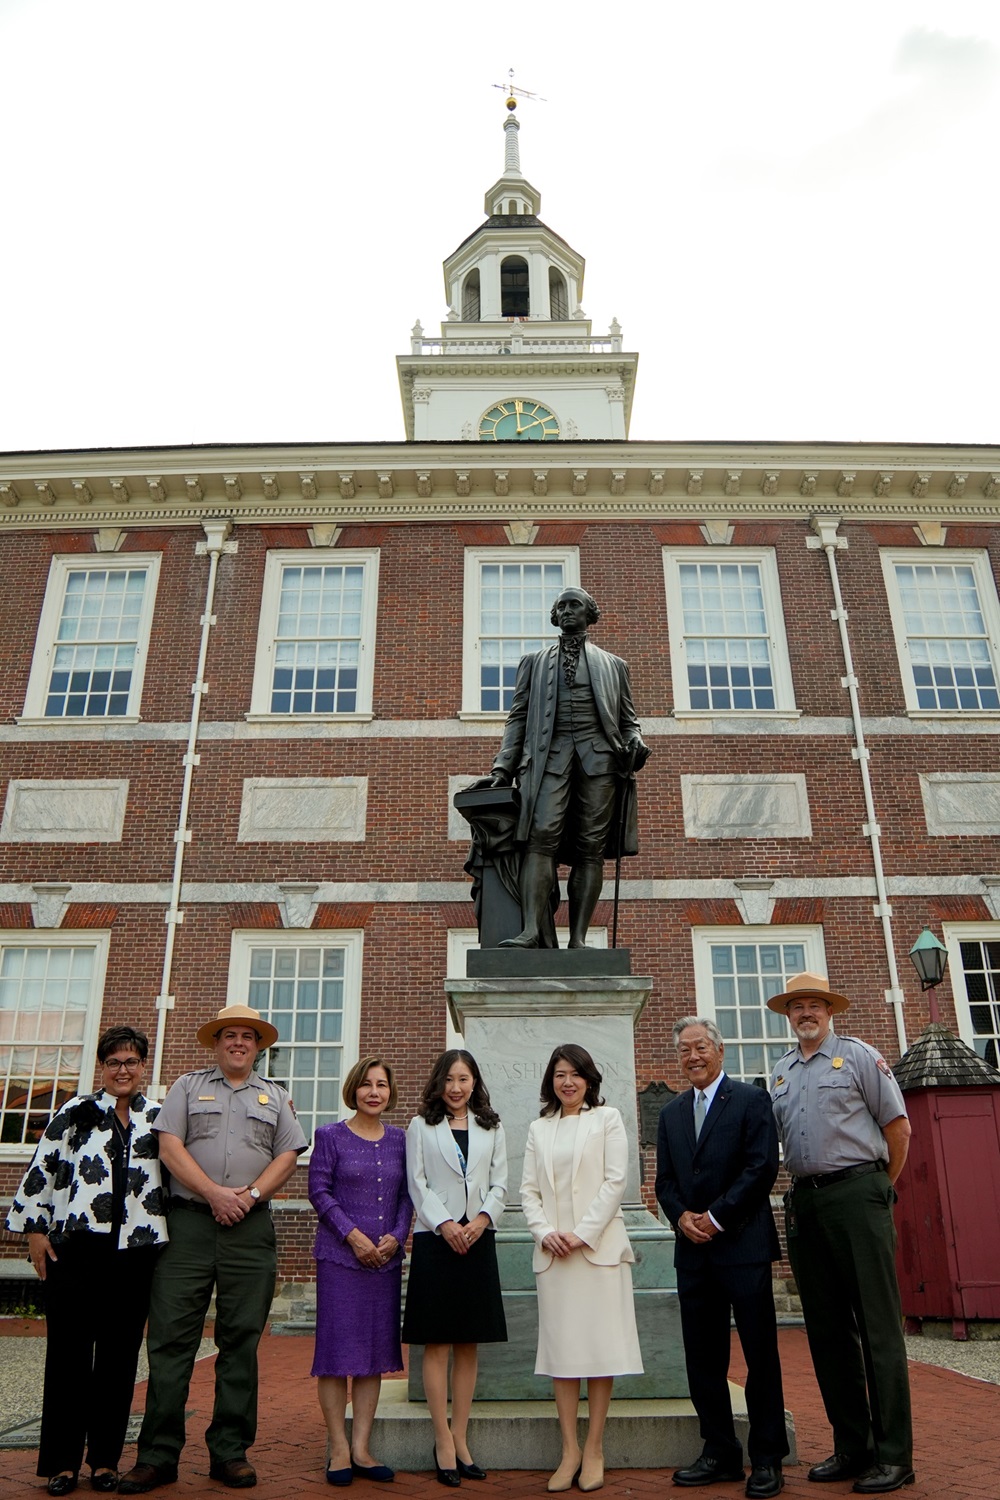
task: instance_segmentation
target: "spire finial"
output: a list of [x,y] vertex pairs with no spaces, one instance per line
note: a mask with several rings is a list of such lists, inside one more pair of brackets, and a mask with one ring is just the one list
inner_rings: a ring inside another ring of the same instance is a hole
[[547,102],[543,97],[514,85],[514,68],[508,69],[509,84],[494,84],[493,87],[504,90],[506,94],[506,106],[509,113],[504,123],[505,139],[505,159],[504,168],[505,174],[521,175],[517,134],[520,127],[514,112],[517,108],[518,96],[540,102]]

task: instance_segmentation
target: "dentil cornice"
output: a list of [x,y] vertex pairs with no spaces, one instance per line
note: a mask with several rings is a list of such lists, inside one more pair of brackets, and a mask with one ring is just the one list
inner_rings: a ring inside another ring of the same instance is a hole
[[71,531],[201,524],[206,515],[242,522],[299,522],[303,525],[444,518],[510,521],[594,517],[669,519],[809,517],[829,510],[847,519],[888,519],[909,524],[996,520],[1000,515],[1000,448],[994,446],[635,442],[600,440],[540,444],[463,442],[283,445],[0,454],[0,528]]

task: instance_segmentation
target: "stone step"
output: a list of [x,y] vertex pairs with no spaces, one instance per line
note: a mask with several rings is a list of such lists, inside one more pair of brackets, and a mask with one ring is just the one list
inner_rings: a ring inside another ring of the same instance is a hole
[[[689,1399],[667,1400],[612,1400],[607,1422],[604,1447],[607,1468],[674,1468],[694,1461],[702,1447],[697,1416]],[[555,1470],[561,1453],[557,1412],[553,1401],[475,1401],[469,1424],[469,1446],[475,1460],[488,1470]],[[432,1471],[433,1434],[426,1404],[408,1399],[406,1381],[384,1381],[370,1447],[379,1460],[402,1472]],[[737,1435],[745,1445],[748,1428],[743,1388],[730,1384]],[[795,1461],[795,1432],[791,1413],[785,1413],[790,1450],[789,1462]],[[581,1401],[580,1442],[586,1435],[587,1403]]]

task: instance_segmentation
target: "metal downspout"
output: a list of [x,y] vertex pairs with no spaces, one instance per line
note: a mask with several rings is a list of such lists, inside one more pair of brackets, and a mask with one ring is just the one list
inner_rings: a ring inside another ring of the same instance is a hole
[[191,688],[192,704],[186,751],[183,760],[184,773],[178,824],[174,834],[175,854],[170,902],[164,918],[167,930],[159,994],[156,998],[157,1022],[151,1083],[146,1093],[155,1101],[161,1095],[161,1077],[167,1015],[176,1002],[170,990],[176,930],[183,919],[180,903],[185,849],[192,839],[187,823],[194,770],[200,759],[196,752],[202,700],[208,690],[205,674],[209,637],[215,618],[212,612],[219,560],[224,542],[232,525],[227,519],[203,521],[210,567],[204,610],[201,620],[201,634],[196,678]]
[[892,910],[888,895],[881,855],[881,830],[876,818],[869,767],[870,753],[865,743],[858,693],[858,681],[854,668],[847,625],[848,615],[843,605],[836,559],[836,551],[847,548],[847,538],[837,537],[840,518],[814,516],[811,524],[819,539],[808,538],[807,546],[822,547],[827,557],[835,604],[830,616],[838,623],[846,676],[840,680],[850,697],[855,745],[851,755],[859,762],[867,819],[862,831],[870,843],[878,900],[873,912],[881,921],[890,985],[884,996],[894,1009],[898,1047],[901,1055],[908,1049],[903,1012],[904,995],[900,985],[891,927]]

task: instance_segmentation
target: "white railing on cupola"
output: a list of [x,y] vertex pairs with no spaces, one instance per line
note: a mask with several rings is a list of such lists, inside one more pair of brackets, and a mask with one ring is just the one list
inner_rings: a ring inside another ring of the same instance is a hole
[[427,337],[422,334],[411,337],[411,354],[420,356],[459,355],[582,354],[621,354],[623,345],[621,331],[613,332],[604,337],[555,335],[538,335],[526,332],[518,325],[508,333],[469,337]]

